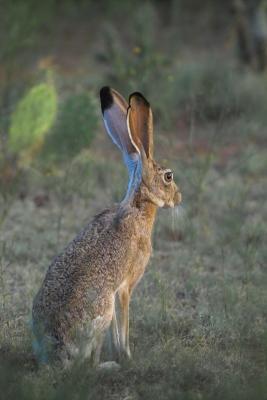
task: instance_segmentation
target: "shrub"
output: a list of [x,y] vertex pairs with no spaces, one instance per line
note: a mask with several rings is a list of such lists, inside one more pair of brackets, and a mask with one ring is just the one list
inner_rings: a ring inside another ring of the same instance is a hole
[[151,101],[158,113],[163,124],[169,128],[180,116],[191,118],[192,114],[196,118],[201,121],[218,121],[242,117],[245,117],[252,121],[258,122],[264,120],[266,113],[266,92],[265,83],[261,78],[250,73],[241,73],[235,68],[220,63],[219,60],[213,60],[200,63],[182,63],[176,67],[173,67],[169,74],[163,77],[157,84],[157,90],[151,93]]
[[131,22],[127,27],[128,34],[126,44],[122,39],[118,30],[112,25],[107,25],[105,33],[105,48],[103,53],[98,54],[99,59],[106,64],[108,68],[106,78],[108,84],[113,85],[120,90],[124,90],[128,92],[137,90],[142,91],[148,96],[152,84],[159,80],[164,73],[165,67],[168,63],[168,58],[158,49],[156,35],[158,25],[158,21],[156,11],[152,4],[146,3],[132,11]]
[[66,159],[74,157],[77,154],[84,148],[90,145],[94,137],[98,122],[98,116],[96,112],[96,107],[93,98],[89,93],[83,92],[69,96],[61,105],[59,109],[58,118],[54,127],[47,139],[45,146],[44,152],[46,156],[54,161],[62,161]]

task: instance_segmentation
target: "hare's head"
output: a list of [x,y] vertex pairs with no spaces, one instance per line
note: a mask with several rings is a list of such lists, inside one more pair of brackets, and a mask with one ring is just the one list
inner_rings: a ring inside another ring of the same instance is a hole
[[114,90],[108,87],[103,87],[100,92],[101,105],[105,127],[109,135],[113,141],[121,150],[129,175],[129,180],[127,193],[124,202],[131,202],[134,198],[136,193],[139,192],[143,200],[151,202],[160,207],[173,207],[181,202],[181,194],[173,179],[173,173],[170,169],[164,168],[157,164],[153,158],[153,121],[152,112],[149,104],[142,94],[136,92],[130,95],[128,104],[122,96]]

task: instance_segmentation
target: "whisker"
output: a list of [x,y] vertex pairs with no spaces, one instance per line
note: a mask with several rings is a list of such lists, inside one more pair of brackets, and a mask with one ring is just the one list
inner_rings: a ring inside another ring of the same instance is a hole
[[177,224],[179,221],[183,221],[184,220],[186,216],[186,212],[183,206],[182,205],[178,205],[171,209],[172,211],[172,231],[175,231]]

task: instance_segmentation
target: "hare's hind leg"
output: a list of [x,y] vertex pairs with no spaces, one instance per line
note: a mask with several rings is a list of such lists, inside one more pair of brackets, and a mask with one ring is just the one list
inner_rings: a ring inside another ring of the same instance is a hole
[[102,313],[92,320],[92,324],[91,339],[88,344],[87,356],[90,354],[90,357],[93,365],[96,366],[99,364],[102,347],[105,334],[109,327],[113,316],[115,297],[113,293],[106,302],[106,306]]
[[91,361],[93,366],[97,366],[99,364],[100,360],[101,351],[105,332],[110,322],[111,321],[106,321],[105,316],[98,316],[97,318],[92,321],[93,326],[91,343],[89,343],[90,350],[89,350],[91,354],[90,355]]
[[108,342],[106,342],[110,360],[111,359],[114,360],[114,359],[119,360],[120,356],[120,339],[119,334],[118,323],[116,313],[116,299],[115,301],[113,313],[110,329],[108,330],[107,341]]

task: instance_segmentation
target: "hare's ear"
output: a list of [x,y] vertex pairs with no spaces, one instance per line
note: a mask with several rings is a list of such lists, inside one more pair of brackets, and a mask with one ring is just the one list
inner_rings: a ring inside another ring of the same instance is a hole
[[127,122],[128,130],[132,140],[138,148],[139,152],[142,146],[148,159],[153,159],[153,120],[152,111],[148,102],[141,93],[136,92],[131,94],[129,100],[129,106],[127,116]]
[[122,152],[124,161],[128,169],[129,179],[128,189],[126,197],[127,201],[129,199],[139,186],[142,178],[142,163],[139,149],[133,141],[128,131],[127,122],[127,113],[128,105],[124,98],[116,91],[108,87],[103,87],[100,91],[101,106],[105,127],[109,135]]
[[116,91],[108,87],[103,87],[100,91],[101,106],[105,127],[107,132],[113,141],[119,148],[122,152],[128,154],[134,153],[139,150],[137,150],[135,144],[131,140],[128,133],[127,124],[127,111],[128,105],[124,98]]

